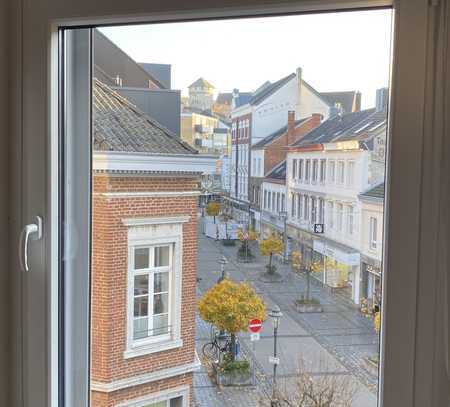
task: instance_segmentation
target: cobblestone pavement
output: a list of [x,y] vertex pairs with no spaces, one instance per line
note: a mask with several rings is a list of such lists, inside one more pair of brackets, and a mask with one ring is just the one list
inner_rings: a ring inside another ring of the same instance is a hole
[[[260,278],[267,260],[261,257],[256,246],[251,249],[256,259],[251,263],[237,263],[236,258],[238,244],[234,247],[227,247],[199,233],[198,270],[198,292],[199,296],[217,282],[221,274],[218,260],[223,254],[227,259],[226,272],[234,281],[249,281],[264,299],[268,308],[275,304],[279,305],[283,313],[280,328],[279,344],[280,358],[279,375],[287,384],[295,374],[299,357],[304,358],[313,374],[328,374],[351,375],[358,390],[353,407],[376,407],[377,372],[366,363],[367,358],[378,353],[378,337],[373,329],[371,321],[365,317],[345,298],[316,283],[312,285],[312,294],[319,299],[324,309],[324,313],[300,314],[295,311],[292,303],[305,289],[306,281],[303,277],[293,273],[287,265],[277,264],[278,272],[284,277],[281,282],[264,283]],[[259,406],[258,402],[262,399],[266,399],[271,390],[271,366],[268,362],[268,356],[272,353],[273,339],[271,323],[265,323],[259,340],[254,351],[247,333],[240,336],[242,350],[257,364],[257,382],[254,388],[224,388],[219,390],[209,377],[204,367],[194,375],[194,381],[196,405],[201,407],[244,406]],[[209,337],[209,326],[198,317],[196,338],[197,350],[201,356],[201,346]]]

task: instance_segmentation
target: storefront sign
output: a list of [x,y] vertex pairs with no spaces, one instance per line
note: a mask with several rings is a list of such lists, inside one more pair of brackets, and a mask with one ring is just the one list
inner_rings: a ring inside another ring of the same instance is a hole
[[323,242],[324,241],[315,240],[313,244],[313,249],[318,252],[339,262],[351,266],[356,266],[360,264],[360,254],[357,252],[347,252],[329,243]]

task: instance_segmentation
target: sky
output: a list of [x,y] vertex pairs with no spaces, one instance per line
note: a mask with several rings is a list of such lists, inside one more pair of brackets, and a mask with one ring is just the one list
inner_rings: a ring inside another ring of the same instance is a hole
[[252,91],[268,80],[273,82],[295,71],[298,66],[302,68],[303,78],[320,92],[332,91],[359,90],[362,94],[362,106],[366,108],[374,106],[376,88],[388,86],[389,75],[391,25],[391,10],[373,10],[367,11],[316,14],[276,17],[253,18],[192,22],[105,27],[100,30],[135,60],[139,62],[168,63],[172,65],[172,88],[181,90],[183,95],[187,95],[187,87],[199,77],[203,77],[214,85],[217,92],[228,92],[235,88],[241,91]]

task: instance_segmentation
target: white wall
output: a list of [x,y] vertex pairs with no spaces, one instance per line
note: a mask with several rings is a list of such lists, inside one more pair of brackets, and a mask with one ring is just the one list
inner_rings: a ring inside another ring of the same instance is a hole
[[[361,204],[362,217],[361,215],[361,251],[365,256],[370,257],[381,262],[382,260],[383,232],[384,221],[383,216],[383,202],[370,202],[362,199]],[[370,247],[370,218],[373,217],[377,219],[377,246],[375,250]]]
[[329,106],[318,96],[307,87],[303,83],[301,89],[299,108],[298,106],[297,110],[297,114],[298,118],[310,117],[314,113],[319,113],[323,115],[325,121],[329,116]]
[[263,177],[264,175],[264,151],[263,149],[253,150],[252,148],[251,153],[251,176],[258,177]]

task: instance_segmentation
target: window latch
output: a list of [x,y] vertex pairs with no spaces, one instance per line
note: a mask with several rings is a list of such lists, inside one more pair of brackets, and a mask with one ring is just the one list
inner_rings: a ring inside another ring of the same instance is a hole
[[21,233],[19,241],[19,261],[21,269],[26,272],[30,271],[28,263],[28,247],[30,238],[33,240],[40,240],[42,237],[42,217],[36,215],[36,221],[37,222],[25,225]]

